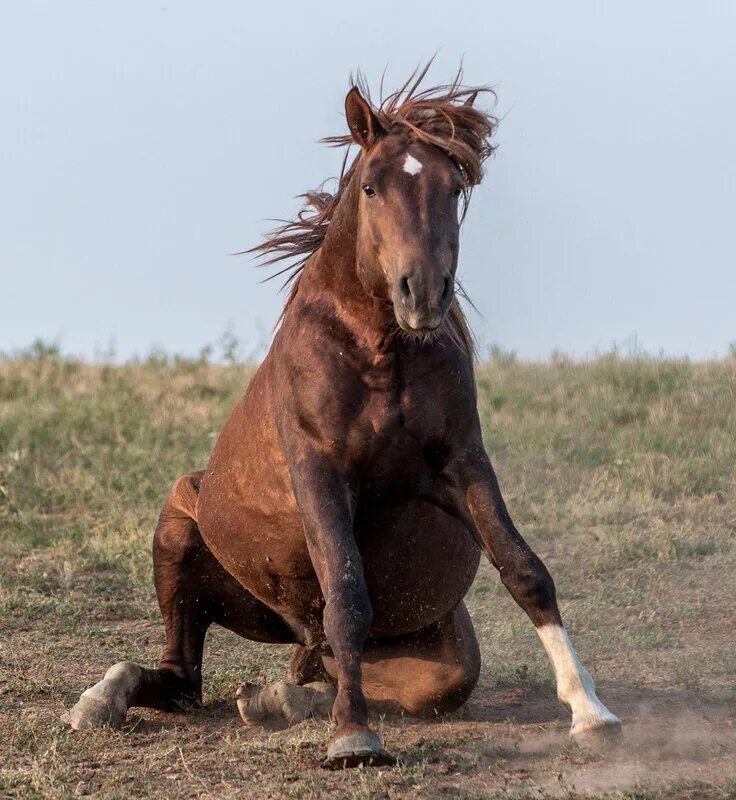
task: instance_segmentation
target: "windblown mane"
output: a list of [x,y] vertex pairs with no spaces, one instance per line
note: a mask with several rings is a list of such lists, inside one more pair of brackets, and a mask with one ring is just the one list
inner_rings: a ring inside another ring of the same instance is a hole
[[[451,83],[428,88],[420,88],[431,65],[431,60],[420,70],[415,71],[401,88],[384,98],[381,86],[381,98],[374,110],[384,130],[394,131],[402,127],[414,140],[438,146],[455,162],[464,177],[465,185],[463,217],[473,188],[482,181],[484,162],[494,151],[491,141],[498,119],[472,106],[478,94],[496,95],[489,87],[467,87],[462,84],[462,68]],[[279,322],[296,294],[300,275],[305,263],[323,244],[329,225],[357,166],[358,158],[347,169],[347,150],[334,195],[321,189],[303,194],[305,205],[295,220],[288,221],[268,234],[262,243],[244,252],[262,257],[261,266],[287,263],[266,279],[286,274],[284,286],[292,285]],[[473,356],[474,348],[473,337],[460,304],[456,297],[448,315],[448,333]],[[335,146],[349,148],[353,141],[350,134],[325,137],[322,142]],[[367,101],[371,102],[369,89],[363,76],[359,74],[354,82]],[[458,293],[468,299],[459,283]]]

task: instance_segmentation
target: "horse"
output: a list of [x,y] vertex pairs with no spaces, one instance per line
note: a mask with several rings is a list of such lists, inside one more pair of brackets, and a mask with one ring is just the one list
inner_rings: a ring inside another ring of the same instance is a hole
[[334,724],[323,765],[330,768],[392,764],[395,760],[369,725],[369,704],[418,716],[456,711],[469,697],[480,675],[480,651],[464,600],[485,552],[509,592],[534,625],[555,673],[558,698],[572,716],[572,737],[618,731],[621,721],[601,703],[563,625],[552,577],[512,522],[483,442],[476,404],[473,339],[458,298],[462,290],[456,280],[460,227],[473,187],[480,183],[498,120],[475,105],[491,89],[464,86],[460,72],[451,83],[423,89],[426,67],[391,95],[374,105],[362,79],[351,87],[344,102],[348,133],[326,139],[332,145],[360,147],[349,168],[346,156],[335,193],[308,193],[307,208],[253,250],[269,262],[286,261],[290,290],[270,349],[223,428],[206,469],[181,476],[174,484],[155,529],[152,549],[155,585],[166,633],[166,648],[156,669],[121,661],[85,692],[64,719],[74,728],[121,725],[132,705],[175,711],[201,704],[203,642],[212,622],[252,641],[292,645],[291,682],[239,687],[237,703],[245,724],[293,723],[310,716],[330,715]]

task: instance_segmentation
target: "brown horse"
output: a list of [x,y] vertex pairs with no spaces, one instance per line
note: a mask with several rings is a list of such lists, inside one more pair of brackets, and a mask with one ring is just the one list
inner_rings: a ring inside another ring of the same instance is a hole
[[111,667],[102,681],[86,691],[66,718],[73,727],[122,724],[129,706],[177,709],[200,703],[203,641],[209,625],[216,622],[251,640],[295,645],[291,665],[293,683],[240,687],[238,703],[244,720],[251,724],[276,716],[288,723],[330,710],[337,729],[328,744],[326,765],[386,764],[393,760],[368,726],[368,700],[388,703],[414,715],[451,711],[466,701],[477,682],[480,666],[478,645],[463,599],[474,577],[482,550],[500,572],[501,580],[535,626],[555,670],[559,699],[572,714],[572,735],[617,729],[620,721],[602,705],[564,630],[551,576],[514,527],[483,444],[477,411],[471,338],[455,294],[459,225],[472,187],[480,182],[496,120],[473,106],[478,90],[464,88],[459,82],[426,91],[419,86],[426,70],[375,109],[354,86],[345,98],[349,135],[328,140],[335,144],[358,143],[361,151],[341,178],[336,195],[309,195],[314,211],[283,227],[257,249],[272,260],[295,257],[292,287],[272,347],[222,431],[206,470],[178,478],[162,511],[153,542],[155,585],[166,628],[167,646],[157,670],[124,662]]

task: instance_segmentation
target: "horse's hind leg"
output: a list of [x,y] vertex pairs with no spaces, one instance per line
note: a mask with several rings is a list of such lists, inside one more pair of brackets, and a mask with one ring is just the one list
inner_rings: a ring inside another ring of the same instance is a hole
[[[393,639],[369,640],[364,647],[362,666],[362,688],[372,711],[404,711],[414,716],[430,716],[454,711],[468,699],[477,682],[480,669],[480,652],[466,605],[462,603],[444,619],[418,632]],[[329,682],[313,682],[302,686],[283,682],[261,688],[250,685],[243,687],[238,704],[246,724],[293,724],[309,717],[329,718],[336,694],[335,687]],[[317,678],[325,671],[333,684],[337,670],[333,656],[317,656],[322,663],[318,666],[309,660],[307,677]],[[297,650],[296,659],[301,667],[308,654]],[[293,663],[292,674],[298,679]],[[339,759],[331,766],[340,767]]]
[[243,721],[248,727],[261,726],[280,728],[296,724],[308,718],[330,718],[336,694],[335,681],[325,668],[319,651],[301,645],[295,645],[290,662],[291,682],[283,680],[263,686],[247,682],[238,688],[236,696],[238,707]]
[[192,473],[177,480],[161,513],[153,540],[153,557],[156,590],[164,621],[167,641],[166,648],[157,669],[148,669],[132,662],[121,662],[110,668],[100,682],[85,691],[65,719],[75,729],[105,725],[120,727],[130,706],[146,706],[168,710],[196,705],[201,701],[201,667],[203,643],[211,618],[202,589],[202,543],[194,518],[196,494],[200,473]]
[[153,557],[155,584],[166,632],[166,648],[157,669],[148,669],[132,662],[121,662],[110,668],[101,681],[83,693],[79,701],[64,718],[74,729],[107,725],[117,728],[124,722],[128,707],[144,706],[166,710],[179,710],[201,704],[202,691],[202,653],[205,636],[210,623],[216,622],[244,636],[262,641],[293,642],[293,635],[281,618],[268,609],[236,582],[215,559],[201,538],[196,522],[196,501],[201,472],[194,472],[177,480],[161,513],[153,540]]

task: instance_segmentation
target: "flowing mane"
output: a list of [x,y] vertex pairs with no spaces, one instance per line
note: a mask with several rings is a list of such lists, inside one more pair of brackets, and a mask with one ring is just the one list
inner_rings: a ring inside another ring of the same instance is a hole
[[[355,81],[351,80],[371,104],[383,128],[390,132],[403,128],[412,139],[439,147],[452,159],[462,173],[465,183],[463,218],[473,189],[483,178],[483,163],[496,149],[491,142],[498,120],[492,115],[474,107],[473,103],[479,94],[490,95],[495,101],[495,93],[488,87],[470,87],[463,85],[461,68],[451,83],[427,88],[421,86],[431,65],[431,61],[420,70],[415,71],[399,89],[384,98],[381,90],[381,99],[376,107],[371,101],[369,89],[363,75],[359,73]],[[347,149],[334,195],[321,189],[303,194],[305,205],[294,220],[288,221],[268,234],[262,243],[243,252],[262,258],[260,266],[285,264],[268,276],[267,280],[286,274],[283,286],[292,286],[279,322],[297,293],[300,274],[306,262],[323,244],[330,223],[358,164],[360,155],[347,167],[350,145],[354,143],[350,133],[322,138],[321,142]],[[457,343],[465,346],[472,356],[474,349],[473,337],[459,302],[455,298],[446,322],[450,335]],[[457,283],[458,293],[470,302],[462,287]]]

